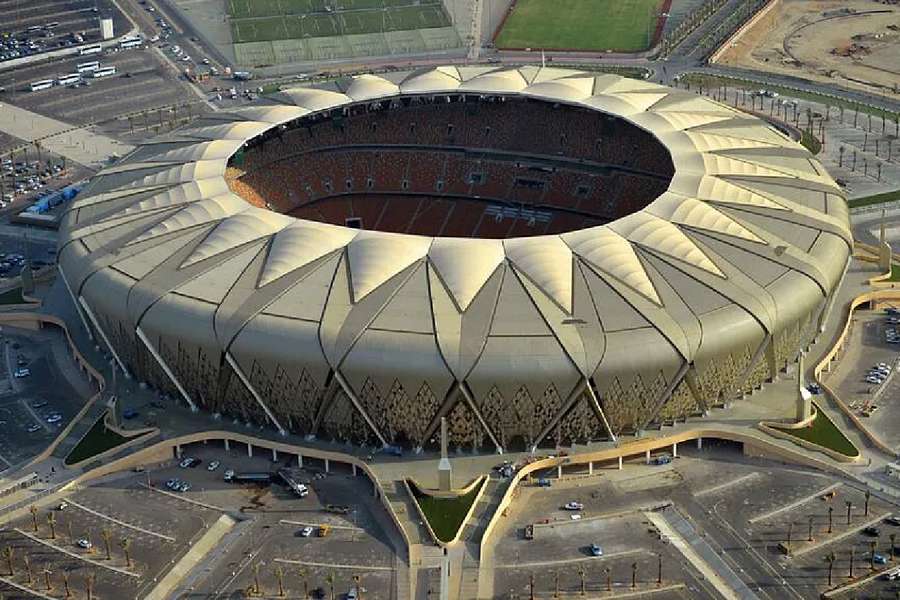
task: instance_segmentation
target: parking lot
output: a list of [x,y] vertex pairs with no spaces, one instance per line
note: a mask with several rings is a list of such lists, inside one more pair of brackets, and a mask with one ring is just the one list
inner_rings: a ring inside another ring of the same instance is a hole
[[[825,374],[825,380],[842,400],[863,419],[865,424],[888,444],[895,448],[900,447],[900,431],[894,425],[896,412],[900,406],[900,379],[895,372],[900,348],[900,344],[889,343],[887,331],[891,329],[900,330],[900,325],[889,322],[892,317],[881,311],[857,311],[845,352],[829,374]],[[891,373],[879,383],[874,380],[867,380],[869,371],[878,363],[884,363],[891,368]]]
[[22,2],[18,0],[0,0],[0,14],[5,15],[0,30],[0,61],[11,60],[100,40],[100,17],[109,17],[113,19],[115,35],[120,35],[128,30],[131,25],[109,0],[36,0],[32,2]]
[[[58,359],[69,361],[61,331],[48,329],[37,332],[21,332],[6,326],[2,333],[2,368],[0,374],[0,468],[5,469],[42,451],[57,434],[80,409],[86,399],[84,391],[76,389],[58,366]],[[27,375],[16,377],[16,371],[26,369]]]
[[[835,552],[834,583],[846,581],[851,548],[856,560],[855,577],[868,571],[872,541],[876,541],[876,554],[889,562],[889,534],[900,534],[900,528],[884,522],[898,507],[870,495],[868,502],[862,489],[819,473],[743,456],[734,445],[705,440],[703,450],[682,445],[678,458],[668,465],[644,465],[642,460],[626,464],[625,470],[602,469],[593,476],[552,481],[552,487],[522,486],[507,519],[502,520],[495,552],[495,592],[512,592],[526,598],[529,578],[534,575],[538,592],[553,592],[558,571],[561,590],[580,591],[581,570],[587,571],[587,589],[605,590],[608,567],[613,588],[624,591],[631,586],[632,564],[637,563],[637,585],[656,585],[659,556],[663,562],[663,584],[684,586],[670,597],[718,598],[710,584],[649,519],[649,515],[669,514],[696,532],[698,554],[705,548],[710,556],[722,560],[723,570],[708,562],[721,575],[726,568],[736,580],[761,599],[816,598],[828,588],[826,555]],[[890,589],[891,582],[874,582],[871,587],[881,593]],[[564,510],[569,501],[584,505],[580,510]],[[591,543],[602,547],[602,556],[592,556]],[[533,526],[534,540],[525,539],[527,526]],[[847,502],[851,503],[851,524],[847,526]],[[783,552],[790,539],[790,558]]]

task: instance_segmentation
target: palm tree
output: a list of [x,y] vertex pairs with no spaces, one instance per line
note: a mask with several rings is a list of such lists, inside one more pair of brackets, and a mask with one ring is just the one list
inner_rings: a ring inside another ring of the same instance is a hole
[[637,570],[638,566],[636,562],[633,562],[631,566],[632,572],[632,578],[631,587],[633,590],[636,586],[636,578]]
[[658,572],[657,585],[660,586],[662,585],[662,569],[663,567],[662,554],[659,552],[657,556],[658,560]]
[[10,546],[6,546],[4,549],[4,558],[6,558],[9,575],[11,577],[15,576],[13,560],[14,556],[14,549]]
[[87,575],[86,580],[86,586],[87,600],[93,600],[93,589],[95,574],[92,572]]
[[69,571],[64,570],[62,574],[64,587],[64,598],[68,599],[71,597],[71,593],[69,583]]
[[870,546],[870,570],[873,571],[875,570],[875,558],[877,543],[876,539],[869,542]]
[[832,585],[833,569],[835,561],[836,561],[836,557],[834,552],[830,552],[825,558],[828,563],[828,583],[829,589]]
[[298,568],[298,574],[302,581],[304,590],[303,599],[308,600],[309,596],[308,583],[308,578],[307,580],[308,575],[307,570],[303,568]]
[[131,568],[132,566],[132,562],[129,550],[131,545],[131,540],[127,538],[123,538],[120,543],[121,548],[122,547],[126,560],[126,567]]
[[851,579],[853,578],[854,560],[854,549],[852,546],[850,550],[849,561],[849,578]]
[[833,529],[833,515],[834,507],[829,505],[828,510],[828,528],[827,533],[832,533]]
[[869,514],[869,504],[871,496],[871,492],[867,489],[865,492],[864,515],[866,518]]
[[557,569],[555,572],[555,587],[554,598],[559,598],[559,592],[560,588],[559,581],[559,572]]
[[285,595],[283,581],[284,574],[282,568],[279,564],[274,570],[276,579],[277,579],[279,592],[278,595],[280,597],[284,597]]
[[611,581],[611,567],[607,567],[603,570],[605,571],[606,579],[606,588],[607,592],[612,590]]
[[849,526],[851,523],[851,514],[852,508],[853,506],[852,501],[847,500],[845,502],[847,509],[847,525]]
[[357,592],[357,597],[362,600],[362,588],[360,584],[361,578],[360,574],[354,574],[353,577],[354,584],[356,588]]
[[786,544],[787,552],[789,554],[791,554],[791,550],[792,536],[794,524],[792,521],[789,525]]
[[529,578],[529,582],[530,594],[529,596],[530,600],[535,600],[534,579],[534,573],[530,571]]
[[808,541],[811,542],[813,541],[813,524],[814,518],[811,514],[808,518]]
[[33,579],[33,575],[29,557],[28,555],[25,555],[23,559],[26,571],[27,579],[28,586],[32,585]]
[[254,579],[254,595],[260,595],[260,589],[259,576],[260,564],[256,563],[253,567]]
[[55,528],[56,522],[56,518],[55,513],[51,511],[47,517],[48,523],[50,530],[50,538],[55,541],[56,538]]
[[37,516],[38,510],[36,506],[32,504],[29,508],[31,514],[33,526],[33,530],[36,534],[38,531]]
[[106,556],[106,560],[111,560],[111,533],[108,528],[101,529],[101,536],[104,542],[105,546]]
[[330,572],[326,577],[326,581],[330,587],[330,600],[335,600],[334,586],[335,580],[334,572]]
[[586,595],[585,577],[585,573],[584,569],[580,569],[579,572],[581,587],[581,595],[584,596]]
[[46,590],[48,591],[52,590],[52,585],[51,581],[50,576],[52,573],[50,570],[45,568],[44,570],[45,580]]

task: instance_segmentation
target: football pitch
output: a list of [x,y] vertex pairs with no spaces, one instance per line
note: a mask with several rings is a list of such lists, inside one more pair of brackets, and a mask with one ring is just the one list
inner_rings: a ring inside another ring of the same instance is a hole
[[495,40],[496,47],[502,49],[541,49],[634,52],[646,50],[651,44],[664,0],[517,0]]
[[451,21],[439,0],[228,0],[228,9],[231,20],[232,39],[234,44],[377,33],[448,27]]

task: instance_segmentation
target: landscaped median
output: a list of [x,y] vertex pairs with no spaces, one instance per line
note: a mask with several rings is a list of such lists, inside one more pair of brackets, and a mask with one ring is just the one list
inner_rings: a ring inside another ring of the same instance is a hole
[[821,452],[840,462],[853,462],[859,460],[860,452],[853,444],[818,406],[813,403],[813,413],[809,418],[797,423],[789,424],[766,422],[760,422],[759,428],[769,434],[779,438],[791,441],[805,448]]
[[66,466],[73,467],[90,460],[105,456],[115,450],[119,450],[127,444],[133,444],[147,439],[160,430],[154,428],[144,429],[133,432],[127,432],[113,428],[107,422],[108,413],[104,412],[102,416],[98,419],[65,458],[64,462]]
[[474,508],[487,481],[487,477],[482,476],[476,479],[470,484],[458,491],[444,492],[423,489],[411,480],[406,480],[407,486],[428,529],[439,545],[447,545],[456,541]]

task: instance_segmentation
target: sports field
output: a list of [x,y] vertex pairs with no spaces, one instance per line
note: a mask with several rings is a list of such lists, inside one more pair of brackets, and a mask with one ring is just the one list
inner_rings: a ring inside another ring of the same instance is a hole
[[544,49],[631,52],[639,52],[649,48],[665,0],[517,0],[495,40],[496,47],[502,49]]
[[440,0],[228,0],[228,8],[231,19],[232,39],[235,44],[258,42],[377,33],[446,27],[450,25],[450,20]]

